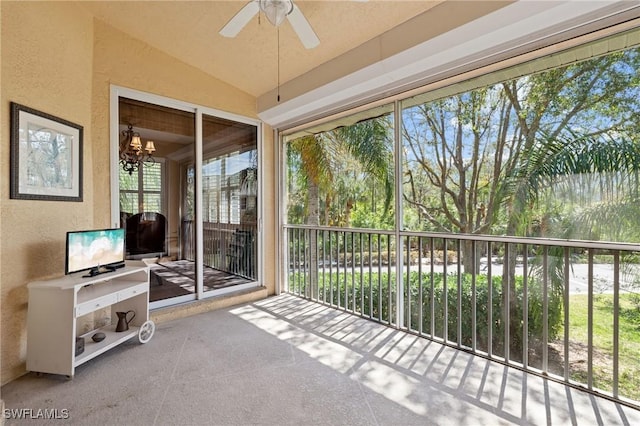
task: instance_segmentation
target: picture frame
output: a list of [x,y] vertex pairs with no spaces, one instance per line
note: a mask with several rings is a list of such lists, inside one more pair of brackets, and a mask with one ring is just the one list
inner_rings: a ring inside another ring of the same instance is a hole
[[83,198],[82,160],[83,150],[83,127],[79,125],[55,116],[15,103],[11,102],[10,172],[10,199],[19,199],[58,201],[70,201],[81,202]]

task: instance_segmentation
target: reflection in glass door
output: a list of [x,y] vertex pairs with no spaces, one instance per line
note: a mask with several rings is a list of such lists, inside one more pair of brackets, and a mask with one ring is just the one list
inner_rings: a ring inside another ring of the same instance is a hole
[[258,205],[258,167],[257,126],[203,114],[202,201],[203,247],[203,283],[205,292],[247,284],[257,281]]

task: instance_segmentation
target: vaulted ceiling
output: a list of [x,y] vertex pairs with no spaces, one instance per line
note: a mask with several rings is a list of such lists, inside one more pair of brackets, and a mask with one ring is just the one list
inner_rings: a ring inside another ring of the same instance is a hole
[[184,62],[257,97],[275,88],[278,83],[278,61],[280,82],[286,82],[350,50],[421,13],[426,12],[443,1],[439,0],[419,1],[385,0],[353,0],[295,1],[320,39],[320,45],[312,49],[305,49],[287,21],[279,27],[279,56],[278,51],[278,30],[266,20],[263,14],[254,17],[244,29],[234,38],[224,38],[218,31],[246,4],[246,0],[226,1],[93,1],[79,3],[97,18]]
[[640,1],[636,0],[387,0],[294,0],[320,39],[320,45],[306,50],[288,22],[276,29],[260,12],[233,38],[224,37],[218,33],[232,17],[246,5],[248,0],[201,1],[104,1],[77,2],[98,19],[174,57],[256,97],[258,116],[265,122],[280,129],[370,100],[373,96],[388,95],[424,85],[436,79],[475,68],[602,28],[613,23],[639,18]]

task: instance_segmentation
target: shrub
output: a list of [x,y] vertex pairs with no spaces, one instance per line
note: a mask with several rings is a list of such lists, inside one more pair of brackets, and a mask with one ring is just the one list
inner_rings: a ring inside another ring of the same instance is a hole
[[[471,348],[473,332],[473,287],[471,274],[461,274],[459,290],[457,274],[423,273],[413,272],[403,274],[404,283],[405,326],[415,331],[421,330],[425,334],[444,339],[445,312],[443,308],[446,300],[447,308],[447,341],[458,342],[458,297],[460,294],[460,344]],[[384,322],[395,323],[396,305],[396,295],[395,274],[368,272],[362,274],[355,272],[318,273],[318,286],[311,289],[308,278],[298,273],[290,275],[291,292],[300,293]],[[475,292],[476,318],[476,348],[487,351],[491,329],[492,353],[499,355],[504,353],[505,326],[501,276],[492,276],[490,297],[487,275],[476,275]],[[530,278],[528,285],[528,337],[530,342],[541,341],[543,333],[543,290],[540,281]],[[522,348],[523,336],[523,279],[520,275],[516,280],[514,311],[510,313],[510,339],[512,351]],[[562,292],[549,290],[548,295],[548,323],[549,339],[555,338],[562,325]],[[521,352],[512,353],[511,359],[519,359]],[[422,309],[422,324],[420,329],[420,309]],[[489,305],[492,311],[491,320],[489,316]]]

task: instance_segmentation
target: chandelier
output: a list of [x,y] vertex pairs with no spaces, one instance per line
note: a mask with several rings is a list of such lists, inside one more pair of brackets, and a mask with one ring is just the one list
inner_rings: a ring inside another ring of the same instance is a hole
[[124,138],[120,141],[119,148],[119,153],[120,163],[125,171],[127,171],[130,175],[140,167],[145,162],[155,162],[154,158],[151,156],[156,149],[153,141],[147,141],[144,150],[142,148],[142,144],[139,133],[134,132],[132,125],[130,123],[127,130],[121,131]]

